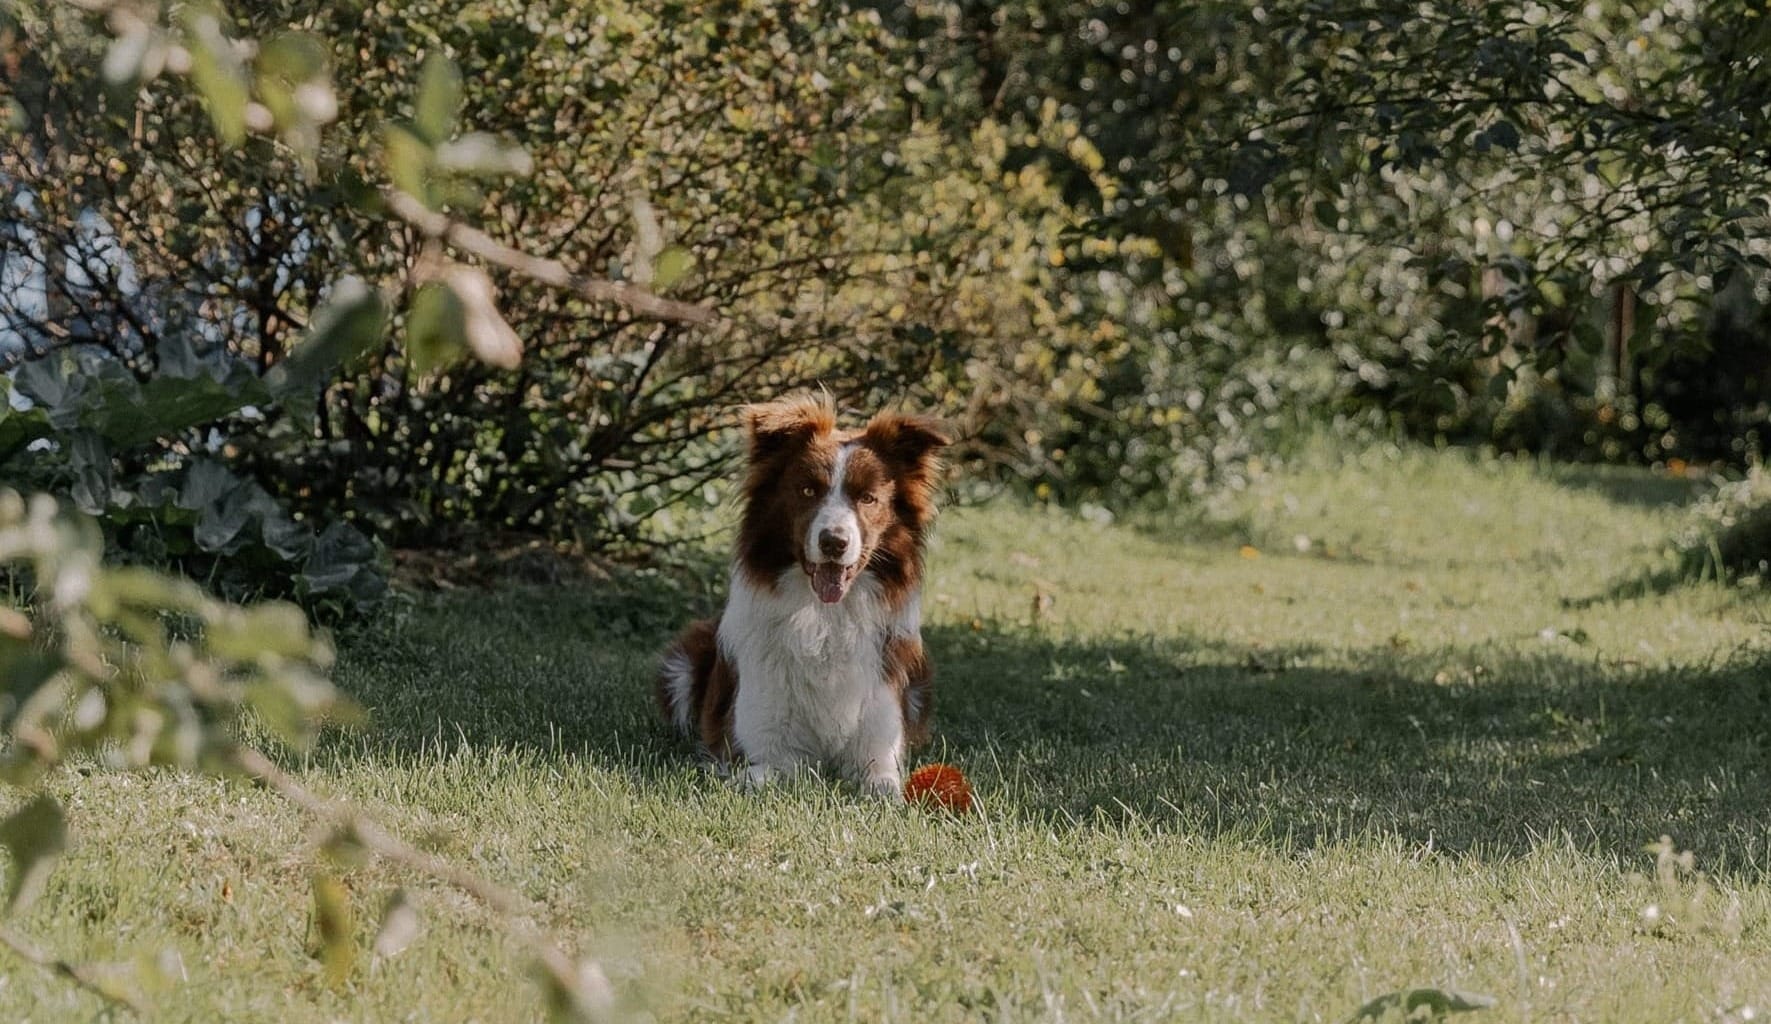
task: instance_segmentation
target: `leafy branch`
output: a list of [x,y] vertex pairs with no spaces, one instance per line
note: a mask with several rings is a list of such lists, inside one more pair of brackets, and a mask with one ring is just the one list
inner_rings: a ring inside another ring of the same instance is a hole
[[258,750],[242,744],[228,753],[232,765],[304,811],[334,827],[334,842],[354,846],[464,892],[500,915],[513,933],[528,946],[536,961],[553,1004],[568,1009],[569,1019],[598,1019],[607,1012],[612,1000],[604,977],[593,961],[577,962],[562,949],[560,943],[535,923],[541,908],[513,891],[398,838],[360,810],[317,795]]
[[119,1004],[138,1012],[145,1008],[135,995],[107,981],[104,975],[92,965],[78,963],[58,958],[41,948],[34,942],[5,924],[0,924],[0,944],[19,958],[64,978],[107,1001]]
[[[310,744],[325,723],[352,720],[357,710],[324,675],[332,660],[331,644],[311,631],[300,609],[282,602],[240,607],[211,598],[189,581],[138,568],[104,566],[99,532],[89,520],[62,512],[53,499],[0,492],[0,569],[27,586],[30,613],[0,607],[0,671],[24,700],[3,710],[10,743],[0,755],[0,778],[31,791],[54,767],[77,755],[128,770],[156,765],[244,774],[332,827],[328,850],[359,849],[467,893],[499,915],[535,956],[552,1005],[567,1019],[597,1019],[611,1004],[607,982],[595,964],[575,962],[536,922],[538,907],[510,890],[406,842],[356,808],[317,796],[243,737],[260,728],[297,750]],[[36,900],[67,843],[66,817],[53,797],[39,791],[0,824],[0,842],[11,855],[5,911],[14,914]],[[0,946],[115,1003],[140,1005],[131,990],[144,980],[138,967],[107,969],[60,959],[0,922]],[[326,927],[326,921],[348,920],[339,889],[322,875],[316,879],[324,963],[335,982],[345,981],[355,961],[355,936],[349,927]]]

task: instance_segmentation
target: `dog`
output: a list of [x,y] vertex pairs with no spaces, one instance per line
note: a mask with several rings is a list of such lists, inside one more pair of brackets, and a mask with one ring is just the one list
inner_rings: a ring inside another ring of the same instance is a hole
[[756,784],[806,768],[831,768],[880,798],[900,796],[906,748],[926,741],[931,726],[933,672],[919,633],[925,540],[935,514],[940,472],[938,453],[951,442],[938,421],[924,417],[881,412],[859,430],[840,430],[829,398],[802,396],[745,408],[743,418],[748,437],[748,466],[728,599],[719,618],[692,623],[665,653],[657,681],[657,701],[666,720],[698,743],[703,755]]

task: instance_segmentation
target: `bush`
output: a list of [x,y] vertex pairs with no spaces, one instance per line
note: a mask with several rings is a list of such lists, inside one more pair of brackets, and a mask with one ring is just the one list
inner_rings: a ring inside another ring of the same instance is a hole
[[1771,474],[1756,465],[1743,479],[1720,485],[1715,492],[1693,507],[1686,525],[1675,535],[1674,550],[1677,559],[1672,578],[1681,581],[1715,580],[1734,583],[1760,584],[1771,571]]

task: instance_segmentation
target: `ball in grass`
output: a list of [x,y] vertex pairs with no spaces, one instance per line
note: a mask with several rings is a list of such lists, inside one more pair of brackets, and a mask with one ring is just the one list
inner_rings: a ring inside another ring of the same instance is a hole
[[968,780],[956,766],[940,763],[931,763],[916,769],[905,782],[904,792],[907,802],[942,807],[955,813],[964,813],[973,809],[973,794]]

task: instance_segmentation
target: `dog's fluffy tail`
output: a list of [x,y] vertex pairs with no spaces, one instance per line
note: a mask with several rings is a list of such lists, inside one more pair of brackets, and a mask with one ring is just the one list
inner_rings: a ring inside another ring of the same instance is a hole
[[656,696],[663,718],[686,736],[699,738],[698,722],[702,692],[717,654],[717,623],[713,619],[692,623],[665,653],[656,681]]

